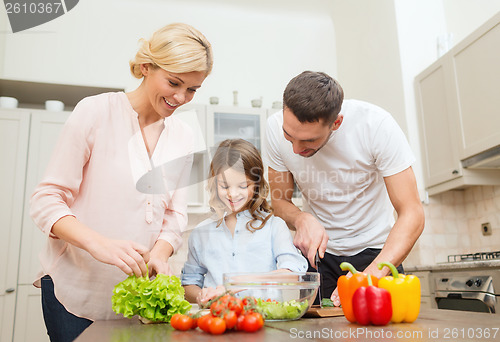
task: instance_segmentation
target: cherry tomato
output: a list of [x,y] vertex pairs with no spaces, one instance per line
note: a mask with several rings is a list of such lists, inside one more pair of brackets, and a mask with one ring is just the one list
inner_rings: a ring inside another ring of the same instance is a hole
[[171,322],[170,322],[173,328],[177,330],[185,331],[191,329],[193,324],[193,319],[190,317],[186,315],[180,314],[174,314],[172,317]]
[[243,310],[243,304],[240,298],[233,298],[229,301],[228,305],[228,309],[236,313],[237,316],[239,316]]
[[218,301],[222,304],[225,305],[227,305],[229,301],[233,298],[232,295],[228,294],[223,295]]
[[243,329],[243,325],[245,318],[245,314],[242,314],[238,316],[237,321],[236,328],[237,330],[242,331]]
[[195,316],[191,314],[191,315],[188,316],[192,318],[192,322],[191,329],[193,329],[197,328],[198,324],[197,321],[198,323],[198,318]]
[[264,321],[261,314],[254,312],[246,314],[244,320],[242,324],[242,327],[245,332],[254,332],[262,328]]
[[213,316],[219,316],[225,311],[226,307],[224,304],[218,301],[215,302],[210,305],[210,311]]
[[210,332],[209,327],[211,321],[214,317],[210,314],[205,314],[207,315],[204,315],[199,318],[197,323],[199,328],[203,331],[208,332]]
[[227,311],[223,316],[223,318],[226,324],[226,329],[232,329],[236,325],[238,317],[236,313],[233,311]]
[[179,319],[181,314],[176,313],[176,314],[173,315],[170,320],[170,324],[173,326],[178,324],[177,323]]
[[209,323],[209,331],[211,334],[218,335],[224,333],[226,329],[226,325],[225,320],[219,317],[213,317]]
[[251,297],[246,297],[244,298],[243,298],[242,302],[244,306],[252,306],[257,304],[257,302],[255,298]]

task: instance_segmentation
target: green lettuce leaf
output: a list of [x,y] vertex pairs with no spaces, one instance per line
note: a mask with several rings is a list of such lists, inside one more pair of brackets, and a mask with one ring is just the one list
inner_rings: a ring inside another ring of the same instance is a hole
[[191,308],[191,304],[184,299],[184,290],[178,277],[160,274],[152,281],[147,277],[141,277],[131,276],[116,285],[113,291],[112,302],[112,308],[114,312],[128,318],[138,315],[151,321],[160,322],[169,322],[172,316],[176,313],[186,314]]
[[266,320],[291,320],[300,318],[304,314],[307,309],[309,305],[307,299],[301,302],[294,300],[282,302],[273,301],[271,302],[263,301],[265,300],[259,298],[257,301],[257,307],[260,312],[264,315]]

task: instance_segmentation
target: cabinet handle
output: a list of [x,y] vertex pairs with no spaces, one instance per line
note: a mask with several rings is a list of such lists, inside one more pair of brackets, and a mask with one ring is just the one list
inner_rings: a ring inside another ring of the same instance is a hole
[[15,291],[15,288],[9,288],[4,291],[7,293],[11,293]]
[[453,169],[452,174],[457,174],[460,172],[458,170],[454,170]]

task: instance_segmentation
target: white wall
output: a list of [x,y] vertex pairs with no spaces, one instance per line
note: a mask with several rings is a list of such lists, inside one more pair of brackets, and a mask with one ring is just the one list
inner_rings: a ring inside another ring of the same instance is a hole
[[473,31],[484,23],[500,10],[500,0],[441,0],[443,3],[445,14],[447,32],[453,33],[452,45],[454,45],[462,40]]
[[404,131],[406,131],[406,123],[399,50],[397,36],[397,29],[393,0],[357,0],[353,1],[335,0],[330,2],[329,10],[334,22],[336,36],[338,79],[344,89],[346,98],[354,98],[367,101],[378,105],[389,111],[396,119]]
[[10,28],[6,11],[0,10],[0,75],[4,74],[3,73],[3,63],[5,47],[5,40],[7,35],[11,32],[11,28]]
[[23,32],[6,34],[2,77],[32,81],[101,86],[120,87],[131,90],[139,84],[128,72],[128,61],[134,56],[139,38],[144,37],[148,38],[155,30],[168,23],[179,21],[191,24],[204,33],[213,45],[215,60],[213,72],[195,98],[195,102],[208,103],[209,96],[219,96],[222,104],[233,104],[233,90],[239,90],[239,103],[243,106],[250,106],[251,99],[263,96],[264,106],[270,107],[273,101],[281,100],[283,90],[289,79],[305,69],[323,70],[331,74],[336,74],[335,35],[331,18],[321,11],[320,0],[308,1],[310,7],[294,6],[279,7],[280,2],[239,2],[236,6],[232,1],[116,0],[84,0],[65,15],[41,26]]
[[403,86],[406,119],[408,124],[407,136],[414,152],[417,156],[418,162],[413,166],[417,179],[421,199],[425,199],[425,195],[421,157],[420,142],[415,97],[414,82],[415,76],[437,59],[437,37],[446,33],[445,16],[442,2],[434,0],[408,0],[406,1],[395,1],[395,6],[397,22],[398,40],[401,59],[402,87]]

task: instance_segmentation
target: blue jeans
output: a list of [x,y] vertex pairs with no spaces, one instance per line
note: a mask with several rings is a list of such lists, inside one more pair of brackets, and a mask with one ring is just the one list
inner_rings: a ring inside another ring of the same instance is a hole
[[54,285],[50,276],[46,275],[41,280],[41,291],[42,309],[47,332],[51,341],[52,342],[69,342],[74,340],[89,326],[94,322],[84,318],[78,317],[68,312],[64,307],[57,299],[54,294]]

